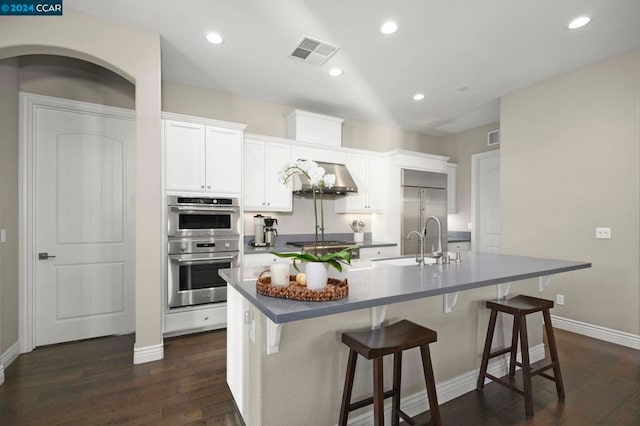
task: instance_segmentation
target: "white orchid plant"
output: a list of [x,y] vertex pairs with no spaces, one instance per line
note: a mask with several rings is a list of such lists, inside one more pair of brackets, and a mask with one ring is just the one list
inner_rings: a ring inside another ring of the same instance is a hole
[[[321,235],[321,241],[324,242],[324,212],[322,200],[323,192],[324,188],[331,188],[335,183],[337,177],[333,174],[327,174],[324,168],[313,161],[305,160],[292,160],[284,166],[279,175],[280,181],[283,185],[292,186],[294,175],[303,175],[309,180],[312,190],[314,207],[315,229],[314,227],[316,249],[314,254],[306,253],[302,254],[298,253],[272,253],[280,257],[287,258],[294,258],[293,263],[296,270],[299,270],[296,261],[320,262],[328,263],[339,271],[342,271],[341,263],[350,265],[350,256],[349,251],[350,247],[336,253],[331,253],[320,256],[319,257],[317,251],[319,231]],[[320,199],[320,223],[318,223],[318,216],[317,199],[318,195]]]

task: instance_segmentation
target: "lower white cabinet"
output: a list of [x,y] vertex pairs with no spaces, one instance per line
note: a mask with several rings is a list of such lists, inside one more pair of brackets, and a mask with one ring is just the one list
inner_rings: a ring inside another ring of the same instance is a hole
[[262,267],[260,266],[268,267],[271,263],[282,262],[292,263],[292,260],[289,258],[281,258],[270,253],[260,253],[256,254],[245,254],[243,261],[243,267]]
[[200,308],[167,313],[165,317],[164,333],[169,334],[178,334],[182,332],[193,332],[214,329],[225,328],[227,324],[227,303],[218,303],[214,305]]
[[398,246],[385,246],[383,247],[376,247],[360,248],[360,260],[365,261],[375,258],[386,257],[393,257],[399,255]]
[[471,250],[471,242],[469,241],[465,241],[463,242],[452,242],[448,243],[448,251],[451,252],[455,252],[460,251],[462,252]]

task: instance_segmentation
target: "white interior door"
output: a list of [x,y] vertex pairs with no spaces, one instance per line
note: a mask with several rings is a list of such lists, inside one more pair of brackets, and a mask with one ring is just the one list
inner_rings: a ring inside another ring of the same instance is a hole
[[35,346],[129,332],[134,331],[134,191],[135,120],[67,110],[39,107],[34,111],[35,179],[34,195],[35,233]]
[[473,186],[475,213],[473,227],[475,236],[474,241],[474,250],[495,253],[500,253],[501,249],[500,228],[500,161],[499,150],[472,155],[473,173]]

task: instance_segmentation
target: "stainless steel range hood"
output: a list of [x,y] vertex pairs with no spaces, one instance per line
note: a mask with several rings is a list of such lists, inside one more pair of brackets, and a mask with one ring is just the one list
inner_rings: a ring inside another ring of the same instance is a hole
[[[336,182],[332,188],[323,188],[323,194],[334,196],[344,196],[350,193],[357,193],[357,186],[353,178],[344,164],[320,162],[316,162],[320,167],[324,168],[326,174],[334,174],[336,177]],[[299,196],[312,196],[312,190],[309,180],[303,175],[298,174],[299,179],[297,183],[294,184],[293,194]]]

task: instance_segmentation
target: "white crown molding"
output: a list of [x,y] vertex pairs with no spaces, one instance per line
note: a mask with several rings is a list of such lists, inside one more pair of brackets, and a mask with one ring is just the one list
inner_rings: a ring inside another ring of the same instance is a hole
[[624,332],[603,327],[570,319],[557,316],[551,315],[553,326],[557,328],[608,342],[635,349],[640,350],[640,335]]
[[149,346],[138,348],[134,347],[133,363],[138,364],[150,362],[159,360],[164,357],[164,353],[163,344]]
[[203,117],[199,117],[175,113],[167,112],[161,112],[161,118],[170,120],[186,122],[190,123],[195,124],[207,125],[215,127],[221,127],[229,129],[244,131],[247,126],[247,124],[231,122]]

